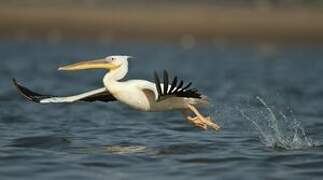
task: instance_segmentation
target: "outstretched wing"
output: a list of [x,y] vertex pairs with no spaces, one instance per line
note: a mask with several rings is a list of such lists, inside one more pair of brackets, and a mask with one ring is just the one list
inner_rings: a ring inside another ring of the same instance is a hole
[[32,101],[38,103],[70,103],[80,101],[88,101],[86,102],[100,101],[107,102],[112,101],[116,101],[116,99],[106,88],[102,88],[77,95],[64,97],[60,97],[49,95],[45,95],[34,92],[25,87],[21,85],[14,79],[13,78],[13,82],[16,88],[23,96]]
[[201,94],[199,93],[197,89],[190,89],[190,87],[192,84],[191,82],[187,84],[184,87],[184,82],[182,81],[181,80],[178,84],[178,78],[175,76],[173,79],[171,84],[169,84],[169,76],[167,71],[165,70],[164,69],[163,78],[163,83],[161,83],[160,79],[157,73],[155,72],[154,74],[155,84],[158,96],[156,101],[160,101],[168,98],[169,97],[178,97],[197,98],[201,98]]

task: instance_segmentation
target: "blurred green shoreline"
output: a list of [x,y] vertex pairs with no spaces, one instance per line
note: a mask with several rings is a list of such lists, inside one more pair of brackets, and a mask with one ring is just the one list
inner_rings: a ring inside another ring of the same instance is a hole
[[171,41],[177,41],[181,40],[188,41],[196,40],[203,41],[227,41],[297,43],[323,43],[323,10],[319,9],[291,8],[274,8],[222,7],[202,5],[166,6],[162,5],[138,6],[132,5],[92,7],[78,6],[73,7],[45,6],[26,6],[0,5],[0,38],[20,39],[43,38],[49,39],[53,41],[58,41],[61,39],[74,39],[117,40]]

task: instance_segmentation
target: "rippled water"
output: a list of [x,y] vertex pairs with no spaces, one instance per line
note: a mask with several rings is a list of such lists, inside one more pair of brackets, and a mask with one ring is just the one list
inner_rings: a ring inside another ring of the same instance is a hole
[[[18,42],[0,41],[1,67],[0,72],[0,179],[152,179],[245,179],[261,179],[265,178],[278,179],[323,179],[323,151],[322,147],[323,119],[323,83],[322,79],[323,65],[323,47],[288,47],[265,45],[258,46],[211,44],[198,45],[191,49],[183,49],[179,46],[166,44],[126,43],[64,42],[57,44],[48,44],[44,42]],[[82,60],[106,56],[113,54],[125,54],[137,57],[130,64],[129,78],[142,78],[152,80],[152,71],[166,69],[184,79],[192,81],[194,85],[211,98],[213,107],[204,111],[212,114],[222,127],[220,132],[205,131],[192,127],[178,112],[160,113],[149,113],[137,112],[117,103],[79,103],[71,105],[41,105],[30,103],[17,94],[11,83],[12,76],[36,91],[61,95],[73,94],[101,87],[101,79],[104,71],[87,71],[72,73],[57,72],[56,67]]]

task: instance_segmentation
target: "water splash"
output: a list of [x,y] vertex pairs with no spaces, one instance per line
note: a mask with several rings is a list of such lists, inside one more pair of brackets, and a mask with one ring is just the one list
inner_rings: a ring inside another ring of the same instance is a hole
[[311,138],[307,136],[305,131],[301,124],[297,119],[292,117],[288,117],[281,112],[277,115],[273,112],[272,108],[269,107],[264,100],[259,97],[255,98],[265,107],[266,111],[264,112],[257,113],[252,116],[248,116],[244,111],[240,110],[241,115],[252,123],[256,129],[260,134],[260,138],[263,143],[268,147],[290,150],[303,149],[309,148],[315,146]]

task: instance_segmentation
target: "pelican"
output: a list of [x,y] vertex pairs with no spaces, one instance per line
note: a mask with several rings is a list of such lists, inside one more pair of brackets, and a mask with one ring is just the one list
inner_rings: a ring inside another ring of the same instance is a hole
[[34,92],[23,86],[13,79],[13,82],[18,91],[26,98],[34,102],[43,104],[52,103],[72,103],[80,101],[85,101],[89,102],[98,101],[107,102],[114,101],[118,101],[127,105],[132,108],[140,111],[151,112],[172,111],[176,110],[181,112],[188,121],[195,126],[205,130],[209,127],[215,130],[219,130],[220,126],[213,122],[212,118],[209,116],[206,117],[199,112],[198,108],[206,107],[210,104],[207,96],[203,95],[196,89],[190,89],[192,82],[185,85],[183,81],[179,81],[175,75],[170,84],[170,78],[167,71],[163,71],[163,83],[157,72],[154,73],[154,82],[143,80],[134,80],[122,81],[128,71],[128,59],[132,58],[128,56],[115,55],[100,59],[85,61],[61,67],[57,70],[62,71],[75,71],[89,69],[103,69],[108,70],[103,79],[103,87],[98,89],[87,92],[78,95],[58,97],[60,96],[45,95]]

